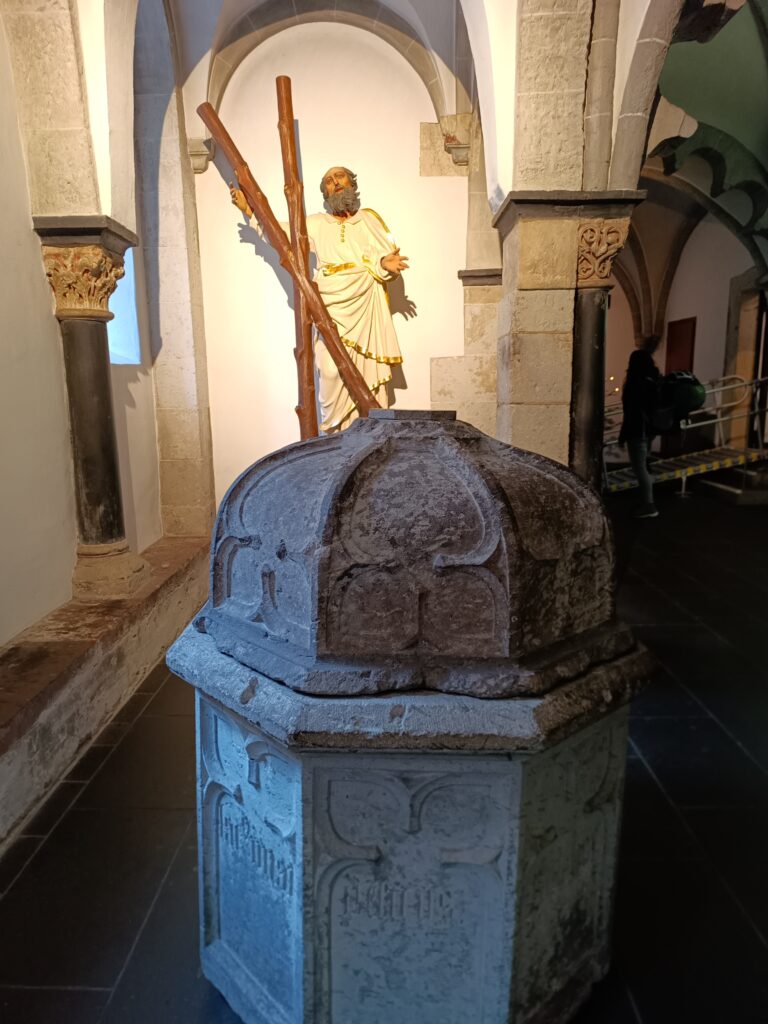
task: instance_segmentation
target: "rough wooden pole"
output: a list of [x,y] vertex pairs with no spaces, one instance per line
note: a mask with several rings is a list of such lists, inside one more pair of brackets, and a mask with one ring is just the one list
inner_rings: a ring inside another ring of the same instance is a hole
[[[292,248],[306,275],[309,276],[309,241],[307,233],[303,194],[303,185],[299,174],[294,131],[294,119],[290,77],[280,75],[276,80],[278,111],[278,123],[284,174],[284,188],[288,209]],[[297,365],[298,385],[298,403],[295,410],[299,421],[301,440],[316,437],[318,433],[313,352],[312,347],[312,322],[305,299],[298,285],[294,282],[294,305],[296,340],[294,351]]]
[[318,290],[294,255],[287,237],[275,216],[266,198],[211,104],[206,102],[197,107],[197,112],[210,131],[212,136],[232,167],[238,182],[266,237],[278,254],[280,263],[297,284],[307,304],[307,309],[323,338],[344,383],[361,417],[367,416],[371,409],[380,407],[348,353],[340,338],[334,322],[327,311]]

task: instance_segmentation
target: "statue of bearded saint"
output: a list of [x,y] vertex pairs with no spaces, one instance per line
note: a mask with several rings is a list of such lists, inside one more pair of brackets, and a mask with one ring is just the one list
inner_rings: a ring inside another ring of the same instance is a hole
[[[392,378],[392,366],[402,362],[386,291],[386,284],[408,268],[408,259],[401,254],[383,219],[373,209],[361,208],[356,175],[345,166],[332,167],[323,177],[320,186],[327,212],[307,216],[307,231],[311,248],[317,259],[315,281],[322,298],[352,359],[381,406],[388,406],[387,385]],[[340,431],[357,418],[358,412],[321,337],[315,331],[314,352],[319,381],[320,429],[327,433]],[[249,217],[252,213],[241,191],[231,188],[233,202]]]

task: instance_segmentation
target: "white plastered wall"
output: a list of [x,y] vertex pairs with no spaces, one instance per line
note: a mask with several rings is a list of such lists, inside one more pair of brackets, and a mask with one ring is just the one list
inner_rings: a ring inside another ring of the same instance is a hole
[[98,186],[101,212],[110,216],[131,230],[136,228],[134,185],[132,64],[135,19],[138,0],[84,0],[76,0],[83,74],[85,82],[91,142]]
[[483,128],[488,195],[493,211],[497,209],[513,185],[515,113],[518,37],[518,0],[461,0],[462,7],[473,56]]
[[[714,217],[708,215],[696,226],[683,250],[671,288],[666,311],[666,323],[688,317],[696,317],[696,331],[694,353],[694,372],[703,381],[719,378],[723,373],[730,286],[731,279],[754,265],[748,252],[738,239]],[[657,363],[663,371],[666,357],[666,326],[664,340],[656,356]]]
[[[456,274],[465,261],[467,198],[465,178],[419,178],[419,124],[434,119],[434,111],[421,79],[397,52],[372,34],[345,25],[322,23],[296,26],[272,38],[251,53],[232,78],[219,113],[281,220],[286,218],[277,124],[274,77],[284,73],[292,78],[294,111],[299,123],[307,211],[321,210],[320,176],[331,165],[343,162],[358,173],[362,203],[382,214],[412,266],[403,278],[407,297],[415,304],[415,318],[393,317],[403,353],[408,389],[396,391],[396,404],[402,408],[430,408],[430,358],[463,352],[462,288]],[[224,179],[214,165],[196,178],[217,500],[236,475],[261,456],[299,438],[294,407],[296,399],[293,313],[281,280],[291,290],[286,274],[279,279],[262,254],[268,251],[248,228],[244,244],[240,239],[241,216],[230,204]]]
[[39,240],[32,230],[29,193],[14,98],[14,89],[5,34],[0,20],[0,181],[0,222],[3,226],[3,245],[0,251],[0,301],[3,311],[2,350],[3,372],[0,376],[0,474],[2,480],[0,510],[0,644],[69,598],[76,539],[69,431],[60,333],[52,311],[52,298],[42,265]]

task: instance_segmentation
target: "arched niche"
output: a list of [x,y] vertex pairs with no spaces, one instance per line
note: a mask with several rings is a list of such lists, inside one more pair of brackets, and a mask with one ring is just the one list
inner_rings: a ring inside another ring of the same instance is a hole
[[[390,294],[395,323],[403,352],[406,389],[396,389],[399,406],[429,408],[430,358],[462,352],[463,293],[457,272],[466,266],[467,178],[420,176],[420,124],[435,120],[434,99],[422,75],[384,33],[374,32],[338,19],[312,18],[269,33],[239,61],[219,99],[219,113],[280,219],[286,219],[282,169],[276,123],[275,76],[286,73],[293,81],[294,112],[299,124],[300,159],[308,214],[321,211],[320,176],[333,163],[344,163],[359,173],[362,204],[378,211],[412,264],[402,283],[403,295]],[[232,172],[218,153],[206,173],[195,176],[203,283],[217,490],[220,494],[249,461],[299,437],[295,415],[296,379],[293,349],[294,329],[291,282],[276,272],[274,255],[229,203],[226,186]],[[345,75],[337,75],[339,54],[344,53]]]
[[331,22],[352,26],[371,33],[387,42],[403,56],[423,82],[432,102],[437,120],[454,110],[453,98],[447,95],[445,81],[434,52],[427,44],[418,30],[401,16],[377,0],[344,0],[321,2],[314,0],[294,0],[290,7],[282,0],[267,0],[255,5],[230,27],[212,52],[207,95],[208,101],[218,110],[227,86],[235,70],[250,52],[270,38],[294,26],[318,22]]

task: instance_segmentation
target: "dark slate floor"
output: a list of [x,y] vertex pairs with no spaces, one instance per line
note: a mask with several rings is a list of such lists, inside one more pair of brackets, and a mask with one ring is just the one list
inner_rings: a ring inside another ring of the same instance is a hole
[[[685,501],[662,491],[660,519],[635,522],[628,518],[631,496],[612,504],[619,561],[619,607],[662,664],[655,680],[633,709],[616,913],[614,967],[576,1019],[585,1024],[768,1024],[768,509],[733,509],[697,495]],[[235,1024],[238,1020],[198,971],[194,799],[193,711],[190,689],[159,667],[50,798],[0,864],[0,1019],[5,1024]]]

